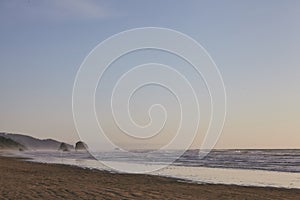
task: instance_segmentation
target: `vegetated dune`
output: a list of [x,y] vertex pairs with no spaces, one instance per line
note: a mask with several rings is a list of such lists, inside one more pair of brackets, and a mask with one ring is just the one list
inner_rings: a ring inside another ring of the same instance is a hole
[[19,150],[21,151],[26,149],[27,148],[23,145],[9,138],[7,138],[0,136],[0,150]]
[[[58,150],[61,144],[61,142],[51,139],[38,139],[33,137],[20,134],[2,133],[0,133],[0,136],[6,138],[13,140],[18,143],[24,146],[28,149],[35,150],[41,149],[54,150]],[[74,149],[74,147],[72,145],[68,144],[66,144],[67,148],[70,149]]]

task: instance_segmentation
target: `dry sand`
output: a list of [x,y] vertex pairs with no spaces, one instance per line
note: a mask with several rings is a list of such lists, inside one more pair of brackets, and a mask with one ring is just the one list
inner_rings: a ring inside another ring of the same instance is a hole
[[0,199],[144,199],[238,199],[273,199],[300,199],[300,190],[294,189],[265,188],[261,187],[248,187],[228,185],[197,184],[180,182],[174,179],[147,175],[114,174],[97,170],[83,169],[78,167],[72,166],[53,164],[45,164],[28,162],[17,158],[0,157]]

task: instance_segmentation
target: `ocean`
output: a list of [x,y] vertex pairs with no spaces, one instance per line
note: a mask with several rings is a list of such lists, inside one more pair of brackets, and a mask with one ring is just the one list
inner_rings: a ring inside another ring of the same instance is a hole
[[[155,154],[150,154],[149,158],[134,157],[130,154],[121,151],[103,152],[97,152],[97,160],[86,152],[78,152],[72,151],[68,152],[50,151],[29,151],[19,152],[18,156],[30,158],[35,162],[52,163],[74,165],[86,168],[95,168],[101,170],[106,170],[115,173],[119,173],[107,166],[125,166],[133,170],[142,167],[149,167],[150,170],[154,165],[161,169],[144,173],[175,178],[181,181],[189,181],[203,184],[207,183],[220,184],[229,184],[253,186],[262,186],[292,188],[300,188],[300,149],[244,149],[240,150],[213,150],[205,157],[200,159],[198,150],[188,150],[179,159],[175,159],[179,152],[175,151],[166,151]],[[168,164],[172,159],[176,160],[172,164]]]

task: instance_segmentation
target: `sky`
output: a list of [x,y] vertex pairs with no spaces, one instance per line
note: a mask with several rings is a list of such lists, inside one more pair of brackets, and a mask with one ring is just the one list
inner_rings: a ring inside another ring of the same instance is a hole
[[[279,1],[280,0],[248,1],[229,0],[225,1],[137,1],[130,0],[126,1],[62,0],[44,1],[26,0],[22,1],[2,0],[0,4],[0,92],[1,96],[0,107],[0,132],[22,133],[40,138],[51,138],[72,143],[79,140],[73,120],[72,109],[72,91],[77,71],[84,59],[95,46],[112,35],[129,29],[143,27],[162,27],[177,30],[190,36],[202,45],[209,53],[220,70],[226,88],[227,98],[227,115],[223,131],[215,148],[300,148],[300,56],[300,2],[295,0]],[[142,97],[137,97],[135,106],[143,111],[143,104],[150,105],[148,94],[158,98],[163,92],[159,89],[154,91],[147,93],[141,93]],[[101,103],[105,96],[95,95],[99,108],[98,117],[105,120],[106,112]],[[136,120],[143,124],[149,119],[141,112],[136,112]],[[150,52],[151,57],[163,61],[169,60],[156,52]],[[201,142],[201,135],[195,139],[192,147],[197,148]],[[108,77],[121,73],[117,65]],[[148,59],[143,52],[138,55],[141,62]],[[191,77],[194,72],[187,72]],[[108,80],[107,86],[113,82]],[[175,65],[179,61],[170,63]],[[176,128],[176,119],[173,124]]]

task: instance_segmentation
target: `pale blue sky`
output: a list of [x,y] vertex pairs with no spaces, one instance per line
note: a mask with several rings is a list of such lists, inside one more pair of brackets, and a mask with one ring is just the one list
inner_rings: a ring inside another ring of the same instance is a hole
[[71,102],[72,88],[76,73],[85,56],[99,43],[113,34],[132,28],[148,26],[166,27],[180,31],[194,38],[206,48],[220,69],[227,89],[228,101],[228,115],[224,131],[216,147],[223,148],[293,148],[300,147],[300,108],[299,104],[300,100],[300,2],[295,0],[281,1],[272,0],[256,1],[96,1],[63,0],[45,1],[26,0],[22,1],[1,0],[0,5],[0,90],[1,94],[0,109],[0,131],[25,133],[42,138],[50,137],[74,143],[77,139],[72,117]]

